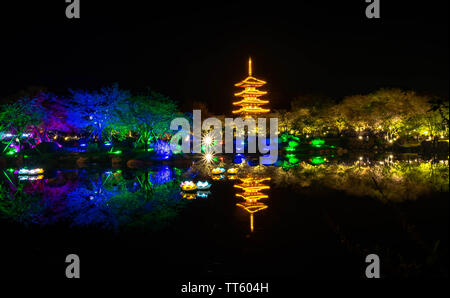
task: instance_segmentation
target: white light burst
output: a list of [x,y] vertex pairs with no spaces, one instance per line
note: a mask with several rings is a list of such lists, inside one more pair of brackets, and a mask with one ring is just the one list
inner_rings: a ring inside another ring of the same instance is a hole
[[212,163],[214,160],[215,155],[213,151],[209,151],[209,150],[207,151],[203,154],[202,159],[203,163],[208,164]]

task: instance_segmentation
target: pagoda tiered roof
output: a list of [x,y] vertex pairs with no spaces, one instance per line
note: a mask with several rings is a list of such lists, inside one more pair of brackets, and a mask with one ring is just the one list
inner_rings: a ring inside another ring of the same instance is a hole
[[251,114],[252,112],[257,113],[266,113],[270,112],[270,109],[264,109],[257,107],[253,108],[251,107],[244,107],[240,109],[235,111],[233,111],[231,112],[235,114],[244,113]]
[[244,202],[235,204],[239,207],[247,211],[250,215],[250,230],[252,233],[254,229],[253,218],[253,214],[265,209],[269,207],[265,204],[258,200],[263,199],[270,197],[268,195],[261,192],[263,190],[270,189],[270,186],[261,183],[272,179],[269,177],[263,178],[248,177],[244,178],[239,178],[242,183],[233,186],[242,189],[244,192],[236,194],[236,197],[244,198]]
[[253,104],[257,105],[260,104],[265,104],[269,102],[270,101],[262,100],[261,100],[257,98],[246,98],[242,100],[237,102],[234,102],[233,105],[240,105],[247,104],[251,105]]
[[260,87],[266,84],[266,82],[262,80],[256,78],[252,76],[247,77],[247,78],[240,82],[235,84],[236,87]]
[[240,203],[236,204],[237,206],[242,208],[248,212],[248,213],[253,214],[257,212],[265,209],[269,207],[263,203],[259,202],[258,203],[254,203],[242,202],[244,203]]
[[255,193],[251,193],[245,192],[247,193],[237,194],[235,195],[238,197],[239,197],[243,198],[246,202],[253,203],[254,203],[261,199],[268,198],[268,195],[261,193],[257,192]]
[[260,191],[260,190],[269,189],[270,189],[270,186],[265,185],[261,184],[254,184],[250,185],[242,184],[237,184],[239,185],[234,185],[234,187],[243,189],[245,193],[256,193]]
[[241,193],[235,195],[239,197],[240,197],[247,201],[248,202],[254,203],[258,200],[264,198],[268,198],[268,194],[267,196],[266,194],[259,192],[266,189],[270,189],[270,186],[262,184],[263,181],[270,180],[270,178],[259,178],[261,179],[253,178],[240,178],[240,179],[243,183],[235,185],[234,186],[235,188],[239,188],[243,190],[245,192]]
[[245,89],[234,94],[234,96],[243,98],[242,100],[232,103],[242,107],[238,110],[233,111],[233,114],[241,114],[245,117],[250,117],[253,115],[270,112],[270,109],[264,109],[259,106],[270,102],[266,100],[261,100],[257,98],[267,94],[267,91],[258,90],[257,88],[262,86],[267,83],[262,80],[256,78],[252,76],[252,63],[250,58],[249,60],[248,69],[249,73],[249,77],[238,83],[234,85]]
[[240,92],[234,94],[235,96],[242,97],[258,97],[267,94],[267,91],[255,90],[257,89],[250,90],[246,88],[246,89]]

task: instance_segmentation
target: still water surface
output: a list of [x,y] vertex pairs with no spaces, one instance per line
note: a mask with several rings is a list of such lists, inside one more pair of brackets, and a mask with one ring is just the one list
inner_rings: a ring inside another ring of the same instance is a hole
[[[63,278],[65,254],[76,253],[82,258],[84,277],[99,278],[113,277],[169,279],[173,278],[226,276],[259,277],[295,276],[305,278],[364,278],[365,255],[376,253],[381,257],[383,277],[434,276],[448,276],[448,161],[414,159],[400,160],[388,156],[375,162],[365,159],[330,161],[311,158],[283,163],[278,166],[250,166],[244,157],[241,163],[226,162],[213,166],[196,161],[191,167],[173,167],[170,163],[146,169],[52,169],[41,166],[42,170],[9,169],[2,172],[0,209],[3,256],[9,256],[2,272],[7,277],[22,277],[32,265],[40,269],[36,277]],[[183,192],[179,185],[184,181],[207,181],[212,187]]]

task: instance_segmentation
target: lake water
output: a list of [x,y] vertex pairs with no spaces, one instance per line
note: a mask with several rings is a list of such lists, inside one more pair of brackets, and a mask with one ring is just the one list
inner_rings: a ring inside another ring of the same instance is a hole
[[[64,278],[65,255],[77,253],[82,261],[84,278],[141,278],[162,279],[206,277],[255,277],[346,278],[365,278],[365,256],[372,253],[380,255],[383,277],[448,277],[448,160],[424,160],[419,157],[401,158],[387,155],[376,160],[369,160],[365,157],[343,160],[328,157],[308,156],[288,159],[276,166],[253,166],[248,157],[235,157],[213,166],[196,160],[191,167],[175,167],[168,163],[144,169],[115,168],[101,170],[95,167],[63,169],[40,167],[21,169],[6,169],[1,173],[0,228],[2,236],[1,254],[8,257],[1,262],[3,277]],[[212,186],[207,190],[200,189],[183,192],[179,185],[184,181],[208,181]],[[229,168],[235,168],[236,174],[227,173]]]

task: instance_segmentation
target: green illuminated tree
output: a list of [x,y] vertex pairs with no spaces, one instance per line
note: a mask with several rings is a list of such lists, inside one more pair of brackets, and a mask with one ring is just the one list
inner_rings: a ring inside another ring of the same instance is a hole
[[44,114],[43,110],[36,103],[36,99],[32,98],[23,98],[14,103],[4,105],[0,106],[0,131],[12,133],[17,135],[17,138],[12,140],[17,140],[19,151],[21,147],[21,141],[22,135],[30,130],[32,126],[37,126],[40,124]]
[[123,131],[127,130],[127,129],[138,133],[139,137],[138,142],[144,144],[144,149],[147,150],[149,144],[154,141],[162,139],[170,132],[170,124],[173,119],[182,115],[178,111],[176,103],[167,97],[155,92],[151,92],[149,96],[135,96],[121,102],[115,112],[114,118],[117,126]]

